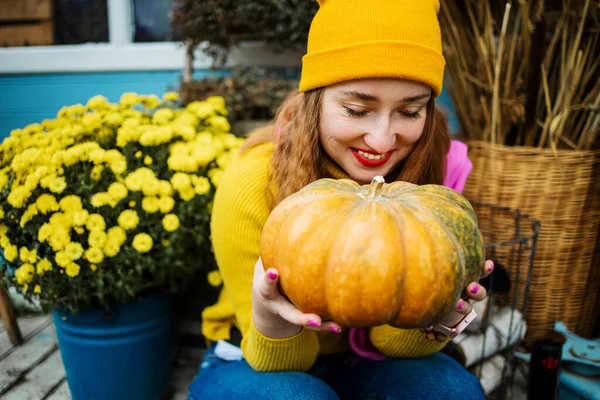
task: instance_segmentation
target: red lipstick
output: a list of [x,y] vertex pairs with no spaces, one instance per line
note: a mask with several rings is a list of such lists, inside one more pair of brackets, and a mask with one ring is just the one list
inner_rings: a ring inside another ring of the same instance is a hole
[[366,157],[360,154],[359,151],[364,153],[378,155],[378,154],[368,150],[350,148],[353,154],[359,163],[366,167],[375,168],[383,166],[391,157],[392,151],[387,152],[385,156],[380,159],[373,160]]

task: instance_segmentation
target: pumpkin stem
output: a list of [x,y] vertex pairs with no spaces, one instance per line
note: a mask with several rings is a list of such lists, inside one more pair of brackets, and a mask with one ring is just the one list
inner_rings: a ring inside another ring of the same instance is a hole
[[379,193],[385,182],[384,178],[381,176],[375,176],[370,184],[368,193],[367,198],[372,199],[379,194]]

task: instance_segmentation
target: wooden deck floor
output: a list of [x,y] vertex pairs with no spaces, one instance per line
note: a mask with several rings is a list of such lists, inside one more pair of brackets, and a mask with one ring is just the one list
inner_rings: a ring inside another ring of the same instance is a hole
[[[57,343],[53,325],[49,316],[40,315],[36,316],[19,317],[18,322],[25,342],[19,346],[13,346],[3,326],[0,322],[0,399],[5,400],[70,400],[71,396],[66,382],[65,373]],[[199,366],[201,353],[197,351],[185,351],[186,357],[177,357],[172,374],[170,393],[166,400],[187,400],[187,387],[195,375]]]

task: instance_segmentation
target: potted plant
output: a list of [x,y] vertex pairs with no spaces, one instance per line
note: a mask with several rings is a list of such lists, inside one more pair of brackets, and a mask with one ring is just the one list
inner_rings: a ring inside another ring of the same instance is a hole
[[117,104],[101,96],[92,97],[85,105],[78,104],[62,108],[56,117],[15,130],[0,144],[0,245],[7,263],[3,270],[4,279],[30,299],[34,298],[53,308],[53,319],[73,399],[159,399],[165,393],[171,357],[172,294],[181,289],[192,274],[215,269],[209,233],[211,203],[223,169],[233,157],[242,140],[229,133],[224,99],[219,97],[189,103],[185,108],[179,107],[177,93],[166,93],[163,100],[156,96],[125,93]]
[[285,74],[279,71],[266,68],[250,67],[238,67],[232,68],[232,74],[224,76],[209,77],[189,82],[182,82],[180,89],[182,104],[188,104],[193,101],[211,96],[219,96],[224,97],[228,114],[228,119],[232,126],[232,133],[242,137],[254,129],[270,122],[274,117],[277,110],[288,94],[297,89],[298,85],[298,69],[292,69]]
[[243,41],[262,41],[269,45],[274,52],[293,51],[304,48],[306,44],[308,32],[312,19],[318,8],[317,1],[295,0],[280,1],[264,0],[245,1],[221,0],[174,0],[171,14],[172,27],[176,38],[186,43],[189,57],[187,64],[191,68],[193,50],[202,44],[201,51],[212,58],[215,67],[221,67],[226,63],[231,47]]

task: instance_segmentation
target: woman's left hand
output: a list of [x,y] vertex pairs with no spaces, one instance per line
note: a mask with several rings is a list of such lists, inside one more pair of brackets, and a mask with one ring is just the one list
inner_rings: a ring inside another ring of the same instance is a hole
[[[458,300],[458,302],[454,310],[439,323],[447,327],[454,327],[459,324],[464,317],[472,311],[472,305],[470,301],[480,302],[486,298],[486,289],[476,282],[472,282],[467,285],[466,291],[469,297],[468,301],[463,300],[462,298]],[[481,279],[482,279],[490,275],[494,268],[494,262],[488,259],[484,264]]]

